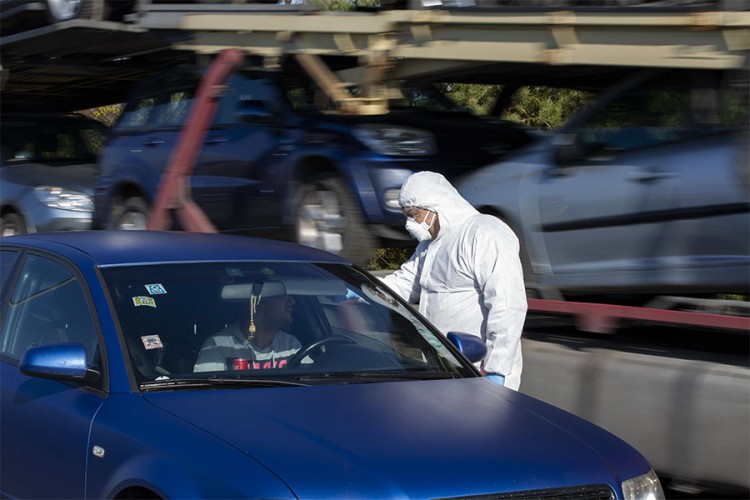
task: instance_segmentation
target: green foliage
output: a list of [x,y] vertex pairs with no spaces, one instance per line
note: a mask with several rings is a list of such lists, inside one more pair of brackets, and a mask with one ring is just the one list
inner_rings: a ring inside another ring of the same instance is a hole
[[80,114],[98,121],[108,126],[112,126],[120,115],[123,109],[124,105],[120,104],[116,104],[80,111]]
[[[548,87],[530,86],[519,88],[514,94],[508,107],[503,113],[500,118],[527,126],[540,129],[547,130],[558,128],[566,122],[570,116],[590,100],[591,94],[580,91]],[[459,105],[468,107],[476,114],[482,116],[491,113],[502,90],[501,85],[463,84],[443,83],[442,87],[446,94]]]
[[442,89],[446,94],[450,98],[459,105],[470,108],[476,114],[482,116],[490,113],[503,87],[498,85],[464,84],[456,84],[446,83],[441,85]]
[[382,3],[380,0],[353,0],[355,1],[347,0],[305,0],[305,3],[312,5],[321,10],[334,11],[349,11],[353,10],[357,7],[370,8],[380,7]]
[[409,258],[414,251],[414,247],[409,247],[405,248],[384,248],[376,249],[368,262],[364,267],[368,270],[395,270],[399,268],[401,264]]
[[564,124],[571,116],[591,99],[592,95],[586,92],[567,89],[533,86],[520,88],[514,95],[510,104],[501,117],[507,120],[543,130],[550,130],[558,128]]
[[306,0],[306,4],[312,5],[321,10],[334,11],[348,11],[353,10],[354,4],[348,0]]

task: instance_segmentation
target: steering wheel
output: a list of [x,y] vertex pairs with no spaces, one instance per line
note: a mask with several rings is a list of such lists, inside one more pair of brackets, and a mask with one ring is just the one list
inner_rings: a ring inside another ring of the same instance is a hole
[[314,351],[318,350],[324,346],[331,344],[357,344],[354,340],[348,337],[336,335],[337,336],[330,336],[324,337],[315,341],[294,354],[287,364],[288,367],[298,367],[303,359],[310,355]]

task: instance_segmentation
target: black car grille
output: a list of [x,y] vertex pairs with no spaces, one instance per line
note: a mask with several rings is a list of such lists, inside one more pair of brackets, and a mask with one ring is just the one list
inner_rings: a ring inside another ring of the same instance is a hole
[[608,485],[591,485],[578,487],[536,490],[494,494],[453,497],[444,500],[615,500],[615,494]]

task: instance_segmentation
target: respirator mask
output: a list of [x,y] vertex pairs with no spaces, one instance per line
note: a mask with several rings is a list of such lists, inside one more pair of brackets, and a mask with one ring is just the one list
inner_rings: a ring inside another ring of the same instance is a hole
[[[435,219],[436,215],[434,212],[430,212],[428,216],[419,224],[414,218],[408,217],[405,227],[409,234],[419,242],[431,240],[432,236],[430,230]],[[427,222],[427,218],[432,215],[429,225]]]

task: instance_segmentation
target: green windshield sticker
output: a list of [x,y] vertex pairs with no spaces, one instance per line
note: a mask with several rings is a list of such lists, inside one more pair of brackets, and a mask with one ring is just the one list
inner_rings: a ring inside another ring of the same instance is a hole
[[137,297],[132,297],[133,303],[135,307],[145,306],[157,308],[155,300],[151,297],[143,296],[135,296]]

